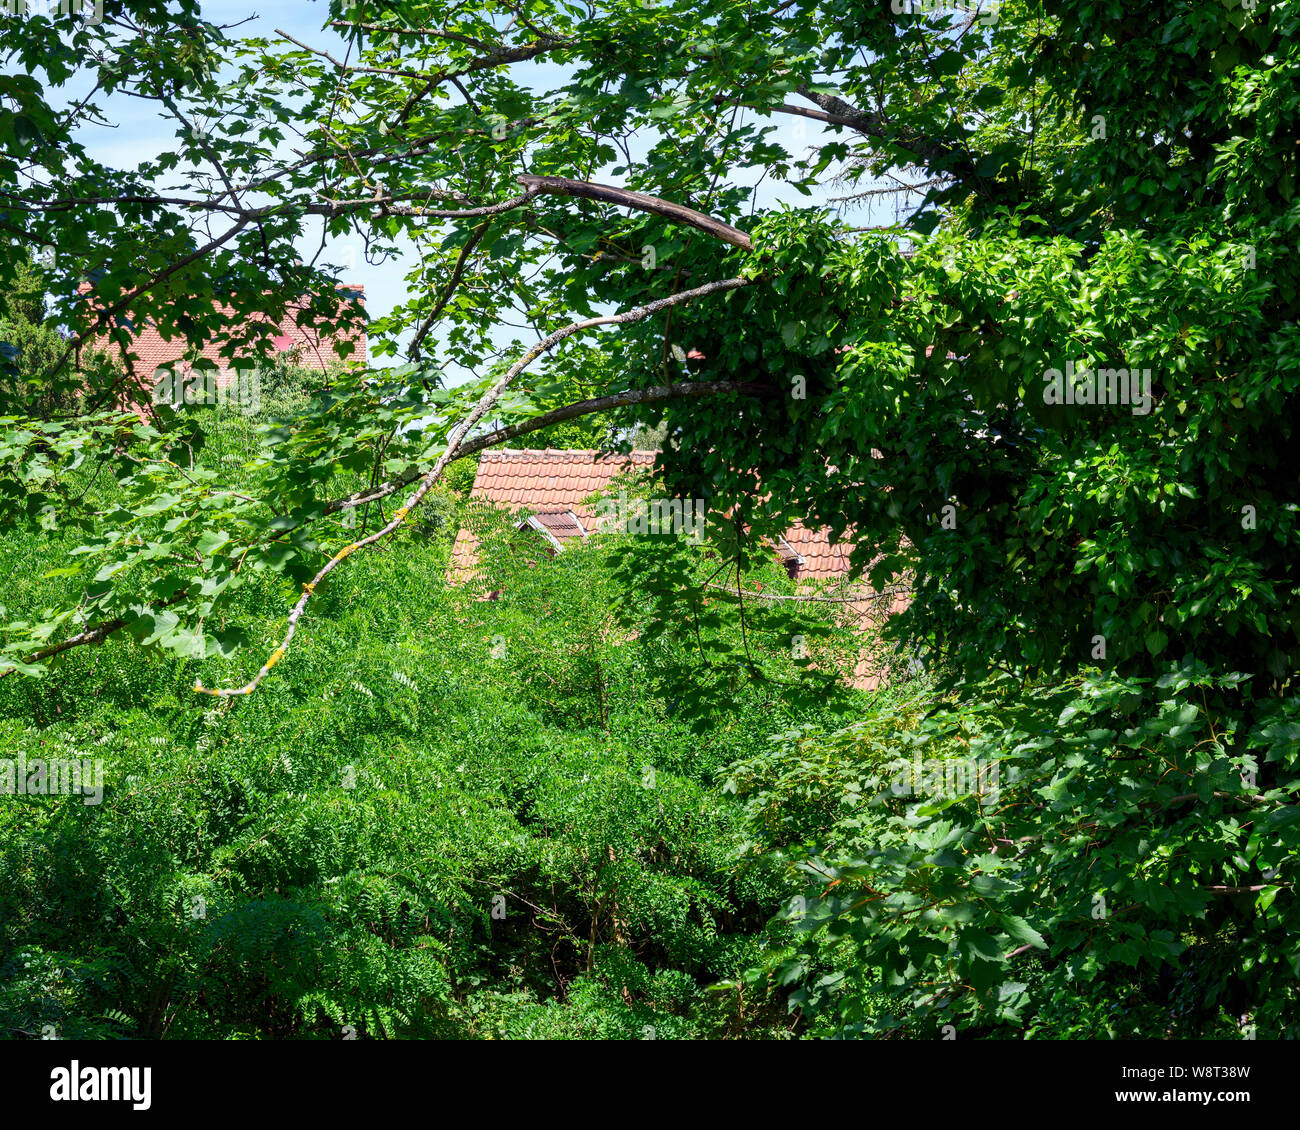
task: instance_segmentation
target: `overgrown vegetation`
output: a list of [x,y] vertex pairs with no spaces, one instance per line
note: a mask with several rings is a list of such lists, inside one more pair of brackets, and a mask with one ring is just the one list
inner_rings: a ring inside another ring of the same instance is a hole
[[[0,1020],[11,1035],[263,1038],[417,1037],[584,1038],[787,1037],[797,1028],[778,990],[712,987],[754,965],[785,929],[769,921],[787,886],[778,866],[735,868],[746,825],[727,767],[762,750],[771,731],[843,717],[752,686],[724,656],[742,648],[734,612],[706,613],[703,633],[726,693],[701,699],[689,673],[700,649],[694,631],[647,634],[635,597],[622,603],[612,560],[621,543],[613,534],[552,558],[499,519],[480,524],[484,562],[478,583],[446,584],[453,520],[431,535],[415,531],[324,587],[308,638],[265,694],[215,705],[191,694],[197,664],[130,643],[67,655],[53,680],[0,682],[0,737],[8,756],[103,758],[104,799],[8,797],[0,809]],[[6,537],[2,602],[9,607],[36,608],[65,597],[67,578],[55,574],[79,535],[56,529]],[[257,455],[260,422],[233,411],[204,411],[208,441],[194,464],[230,472]],[[255,647],[274,632],[285,585],[268,577],[246,588],[228,614],[248,624]],[[778,633],[750,623],[750,651],[791,680],[800,675]],[[89,485],[96,506],[109,506],[112,489]],[[488,575],[501,597],[481,600]]]
[[[36,18],[11,43],[32,76],[0,88],[0,225],[58,253],[58,321],[81,342],[149,316],[175,335],[256,349],[294,301],[323,333],[354,319],[328,269],[301,262],[294,242],[360,231],[375,257],[411,247],[408,300],[371,325],[372,360],[405,356],[388,369],[348,368],[263,427],[167,409],[149,424],[77,400],[116,381],[13,346],[0,358],[1,710],[12,749],[101,748],[112,769],[103,807],[8,798],[3,804],[5,1015],[12,1030],[185,1035],[668,1035],[1150,1038],[1294,1036],[1300,980],[1299,462],[1297,458],[1300,10],[1294,0],[1005,0],[991,22],[961,10],[894,12],[856,0],[459,3],[332,4],[351,62],[288,40],[231,39],[189,3],[124,0],[120,20],[66,34]],[[534,435],[544,443],[623,443],[633,427],[663,437],[656,482],[725,516],[708,547],[669,538],[599,541],[552,558],[510,529],[482,530],[493,550],[480,583],[449,590],[442,579],[472,452]],[[908,681],[862,696],[835,680],[849,642],[824,608],[755,599],[746,582],[781,588],[766,543],[798,519],[855,541],[854,567],[876,586],[912,577],[916,597],[884,632]],[[81,136],[101,109],[63,86],[91,71],[99,91],[168,111],[179,149],[127,175],[94,161]],[[867,187],[873,175],[899,190],[895,225],[852,225],[814,194]],[[774,120],[817,122],[810,144],[782,143]],[[0,245],[0,277],[17,277],[29,252]],[[773,203],[755,181],[812,197],[803,208]],[[444,387],[449,364],[473,378]]]

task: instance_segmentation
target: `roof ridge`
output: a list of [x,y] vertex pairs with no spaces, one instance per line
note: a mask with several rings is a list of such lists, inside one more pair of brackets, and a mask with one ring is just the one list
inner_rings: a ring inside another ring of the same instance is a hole
[[613,452],[602,452],[597,449],[532,449],[492,448],[483,453],[489,455],[519,457],[534,455],[550,455],[562,457],[592,456],[594,462],[597,457],[601,459],[623,459],[639,456],[657,456],[660,452],[651,450],[635,450],[627,453]]

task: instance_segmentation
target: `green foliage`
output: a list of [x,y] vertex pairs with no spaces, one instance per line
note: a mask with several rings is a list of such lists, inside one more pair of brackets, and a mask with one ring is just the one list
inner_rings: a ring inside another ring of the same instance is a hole
[[[0,699],[11,743],[125,741],[104,811],[24,803],[5,808],[5,1007],[20,1032],[53,1021],[76,1031],[334,1035],[345,1022],[375,1034],[580,1035],[770,1033],[931,1035],[948,1022],[991,1037],[1294,1034],[1298,553],[1296,147],[1300,110],[1300,12],[1295,4],[1006,0],[990,24],[949,12],[888,18],[861,2],[532,4],[503,31],[495,6],[427,1],[388,5],[353,36],[355,70],[292,43],[229,39],[189,4],[128,3],[137,31],[24,24],[0,114],[4,230],[56,250],[57,324],[87,335],[108,306],[130,311],[106,331],[122,344],[135,317],[195,345],[233,326],[230,349],[258,345],[299,295],[325,332],[355,319],[329,270],[300,263],[297,243],[360,228],[377,258],[414,245],[408,300],[372,326],[379,358],[413,335],[406,363],[372,374],[346,372],[234,436],[215,413],[167,412],[148,425],[90,402],[75,419],[51,418],[87,380],[55,367],[47,329],[14,330],[0,423],[0,509],[7,556]],[[662,490],[728,516],[710,546],[633,539],[548,555],[505,529],[492,538],[494,602],[440,583],[464,478],[429,499],[427,526],[351,558],[314,593],[290,655],[254,697],[218,714],[201,760],[194,677],[240,682],[281,637],[289,601],[437,461],[477,403],[495,424],[523,424],[566,402],[700,378],[744,386],[555,429],[539,442],[591,445],[641,427],[663,435]],[[915,599],[887,628],[900,654],[924,661],[925,688],[864,702],[833,685],[845,641],[834,621],[759,600],[746,583],[791,596],[762,564],[766,542],[798,519],[855,541],[855,566],[876,584],[914,577]],[[126,174],[93,161],[78,137],[99,109],[80,100],[87,59],[101,90],[162,104],[177,127],[176,149]],[[892,229],[860,230],[816,207],[763,207],[756,182],[812,190],[911,169],[924,174]],[[604,176],[744,229],[722,242],[655,209],[518,189],[520,171],[578,179]],[[997,790],[934,783],[908,801],[892,785],[916,756],[1000,767]],[[1046,377],[1076,370],[1137,372],[1132,403],[1062,403]],[[268,203],[204,246],[192,211],[225,222],[230,207],[213,184],[256,180]],[[808,147],[780,145],[767,116],[810,106],[828,128]],[[647,316],[648,303],[726,278],[745,282]],[[218,915],[195,929],[172,908],[204,889]],[[546,338],[578,317],[605,327],[598,352],[582,334]],[[63,656],[62,647],[109,630],[133,641]],[[29,254],[0,242],[0,280],[17,279]],[[359,513],[330,503],[386,483],[394,488]],[[803,625],[820,650],[800,666],[787,641]],[[448,364],[475,375],[455,390],[440,387]],[[373,153],[383,186],[353,160]],[[277,163],[290,131],[303,151]]]
[[991,683],[983,698],[948,701],[918,720],[913,705],[875,712],[846,731],[787,735],[777,755],[746,766],[737,778],[768,852],[787,858],[804,877],[806,902],[791,917],[804,942],[771,958],[785,981],[818,971],[793,998],[820,1032],[877,1033],[899,1027],[933,1039],[947,1023],[967,1034],[1001,1037],[1230,1038],[1247,1030],[1269,1039],[1296,1035],[1296,902],[1285,872],[1297,849],[1294,705],[1265,695],[1258,725],[1248,733],[1222,727],[1224,704],[1241,691],[1241,677],[1219,678],[1189,659],[1152,683],[1091,671],[1071,684],[1025,689],[1008,681]]
[[[73,797],[9,797],[0,808],[0,1023],[14,1034],[189,1038],[461,1037],[472,1038],[689,1038],[790,1033],[779,993],[711,989],[760,959],[784,883],[777,868],[734,870],[744,814],[726,786],[728,764],[761,746],[770,728],[832,722],[835,714],[790,706],[781,695],[744,686],[703,725],[659,692],[653,676],[689,645],[627,632],[615,616],[617,537],[599,538],[553,558],[518,540],[507,523],[496,538],[485,528],[479,577],[473,584],[446,585],[450,537],[407,533],[395,551],[367,555],[323,588],[308,637],[284,661],[287,675],[249,699],[214,705],[189,693],[199,661],[131,643],[61,656],[51,678],[0,683],[0,741],[8,756],[103,758],[105,791],[99,805]],[[5,605],[38,608],[70,583],[55,565],[79,533],[59,528],[7,538],[16,563],[0,593]],[[238,412],[219,410],[193,469],[237,467],[257,451],[259,424]],[[285,587],[267,575],[240,589],[236,607],[257,648],[270,646]]]
[[19,261],[10,293],[0,306],[0,408],[45,420],[56,415],[67,416],[85,405],[87,391],[108,385],[121,375],[121,366],[102,350],[86,348],[73,368],[73,380],[51,386],[44,377],[71,349],[67,335],[61,334],[46,310],[47,273],[36,264]]
[[304,411],[310,403],[313,393],[328,388],[344,374],[345,367],[335,362],[325,372],[295,363],[290,353],[276,353],[270,362],[258,367],[258,389],[261,399],[260,411],[271,417],[291,417]]

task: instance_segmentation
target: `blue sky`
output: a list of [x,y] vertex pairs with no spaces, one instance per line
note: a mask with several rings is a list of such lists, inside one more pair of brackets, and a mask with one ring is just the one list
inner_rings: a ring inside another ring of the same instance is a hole
[[[345,44],[334,29],[322,26],[329,17],[327,4],[313,0],[211,0],[203,5],[204,18],[219,25],[241,25],[228,31],[228,35],[273,38],[277,27],[312,47],[321,47],[342,58]],[[116,128],[88,127],[79,134],[95,158],[115,168],[133,168],[175,146],[175,126],[147,113],[147,103],[119,96],[101,103],[108,119],[116,123]],[[344,281],[365,286],[367,307],[372,318],[388,312],[407,298],[406,272],[415,254],[408,248],[405,257],[379,265],[366,264],[359,239],[351,237],[330,241],[320,259],[345,264]],[[816,143],[823,134],[818,123],[787,115],[777,115],[767,120],[778,126],[777,138],[790,149]],[[801,207],[820,200],[802,196],[786,185],[763,181],[757,193],[758,207],[769,207],[779,200]],[[562,69],[551,63],[535,63],[527,71],[516,69],[517,82],[532,81],[544,88],[563,82]],[[315,255],[319,246],[319,228],[300,243],[304,259]],[[855,214],[855,223],[888,223],[889,215],[872,216],[866,208]],[[761,169],[738,170],[735,180],[753,185],[761,179]],[[595,178],[617,183],[618,178],[598,174]],[[68,90],[74,96],[79,93],[75,85]],[[500,340],[509,341],[508,330]]]

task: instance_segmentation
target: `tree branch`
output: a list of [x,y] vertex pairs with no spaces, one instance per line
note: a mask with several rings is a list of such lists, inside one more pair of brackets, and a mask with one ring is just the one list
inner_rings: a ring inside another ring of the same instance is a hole
[[532,191],[591,200],[649,212],[677,223],[693,227],[727,243],[748,250],[752,250],[752,242],[746,233],[721,221],[689,208],[651,195],[610,186],[555,176],[520,175],[516,180]]
[[[773,395],[773,386],[756,382],[708,381],[686,381],[642,389],[628,390],[566,405],[533,418],[503,427],[462,442],[450,461],[455,461],[478,452],[563,421],[617,408],[734,392],[765,396]],[[379,501],[416,482],[423,473],[419,471],[414,471],[378,485],[327,503],[319,516],[323,517]],[[274,540],[284,537],[317,519],[312,518],[298,526],[278,531]]]
[[481,397],[474,407],[450,432],[445,450],[431,469],[418,480],[419,485],[404,505],[398,508],[391,521],[374,533],[351,543],[333,555],[307,584],[289,616],[287,631],[281,642],[251,680],[242,687],[210,689],[196,681],[195,692],[224,698],[251,694],[284,656],[296,632],[298,623],[316,587],[343,561],[353,553],[383,540],[403,525],[413,510],[418,507],[452,460],[472,427],[482,419],[511,384],[535,360],[571,336],[589,329],[607,325],[631,324],[682,303],[753,284],[757,279],[735,277],[716,281],[660,299],[618,314],[602,316],[568,324],[535,344]]
[[[929,165],[938,165],[942,171],[972,181],[972,186],[985,194],[989,186],[987,180],[976,173],[969,151],[962,146],[911,132],[892,130],[884,117],[878,113],[861,110],[839,97],[814,91],[805,84],[797,88],[797,93],[818,105],[822,112],[820,119],[830,124],[845,126],[874,139],[891,143],[915,153]],[[783,108],[785,112],[799,112],[794,108]]]
[[767,396],[774,395],[774,386],[757,382],[711,381],[687,381],[637,390],[630,390],[570,404],[525,421],[504,427],[462,443],[453,458],[458,459],[559,422],[617,408],[733,392]]
[[322,57],[343,74],[363,73],[402,78],[427,79],[425,90],[431,84],[479,70],[489,69],[529,60],[554,48],[572,45],[568,41],[550,39],[515,47],[488,46],[486,56],[469,60],[460,70],[441,70],[431,75],[427,72],[370,67],[346,63],[335,58],[327,51],[309,46],[277,27],[275,33],[309,53]]
[[[102,640],[129,624],[126,619],[118,618],[98,625],[57,644],[40,650],[28,656],[23,662],[29,664],[38,662],[78,646],[88,645]],[[160,610],[180,602],[188,596],[188,592],[184,590],[157,606]],[[5,678],[17,668],[9,667],[0,671],[0,678]]]

